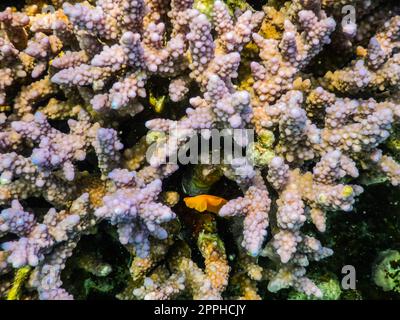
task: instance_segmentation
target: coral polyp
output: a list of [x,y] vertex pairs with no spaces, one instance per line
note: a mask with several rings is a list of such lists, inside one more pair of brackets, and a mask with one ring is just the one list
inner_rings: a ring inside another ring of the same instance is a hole
[[[395,278],[400,239],[398,202],[400,179],[399,135],[400,121],[400,6],[391,0],[321,0],[265,0],[262,7],[252,0],[73,0],[25,0],[1,4],[0,23],[0,298],[53,300],[98,298],[139,299],[327,299],[376,298],[381,290],[383,298],[398,297],[398,282]],[[369,272],[374,264],[373,277],[361,277],[361,288],[348,291],[339,285],[341,267],[351,264]],[[383,220],[376,216],[378,201],[388,202]],[[373,194],[378,187],[385,195],[384,201]],[[342,13],[344,7],[355,11],[356,17]]]

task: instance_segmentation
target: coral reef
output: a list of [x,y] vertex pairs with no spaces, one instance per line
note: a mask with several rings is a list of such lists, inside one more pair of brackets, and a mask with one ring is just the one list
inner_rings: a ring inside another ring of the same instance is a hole
[[[99,298],[138,299],[355,299],[376,296],[370,292],[382,289],[386,298],[399,293],[399,229],[393,207],[380,228],[374,226],[376,216],[365,214],[376,200],[370,191],[377,185],[397,194],[400,183],[399,133],[400,129],[400,10],[396,1],[324,0],[265,1],[261,10],[253,1],[170,0],[26,1],[1,7],[0,18],[0,298],[54,300]],[[362,278],[361,289],[346,291],[340,287],[338,270],[347,263],[333,253],[347,245],[353,260],[362,240],[373,248],[373,258],[372,279]],[[343,15],[343,6],[356,8],[357,21]],[[350,219],[358,219],[351,232],[346,232]],[[398,209],[398,202],[389,203]]]

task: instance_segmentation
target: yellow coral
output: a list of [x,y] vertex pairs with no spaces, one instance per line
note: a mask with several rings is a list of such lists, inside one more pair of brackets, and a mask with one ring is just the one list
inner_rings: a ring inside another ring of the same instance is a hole
[[351,186],[347,185],[348,186],[344,186],[342,190],[342,196],[346,198],[350,197],[353,193],[354,190],[353,189]]
[[198,241],[198,245],[201,252],[205,260],[205,271],[213,286],[215,288],[220,292],[224,291],[228,283],[229,272],[230,270],[225,252],[224,244],[218,236],[217,234],[211,234],[202,232],[199,236]]
[[204,14],[209,18],[211,18],[214,4],[214,0],[195,0],[194,3],[193,7],[199,11],[200,12]]
[[38,111],[42,112],[49,119],[64,120],[73,117],[77,117],[82,108],[79,104],[76,104],[70,101],[60,101],[55,98],[51,98],[46,106],[39,108]]
[[174,191],[167,191],[162,194],[162,197],[163,203],[170,207],[172,207],[176,205],[179,201],[179,193],[178,193]]
[[164,109],[165,104],[166,100],[166,96],[156,97],[154,95],[151,91],[149,97],[149,102],[150,104],[153,108],[156,113],[161,113]]
[[24,282],[27,280],[32,268],[30,266],[26,266],[21,268],[16,271],[12,287],[8,293],[7,298],[7,300],[19,300]]
[[400,139],[396,137],[396,135],[393,137],[391,137],[387,144],[388,148],[395,152],[400,152]]
[[131,171],[135,171],[136,170],[145,162],[146,158],[146,151],[149,146],[150,143],[147,142],[147,138],[148,137],[144,136],[131,148],[129,148],[124,151],[123,158],[123,167]]
[[356,54],[357,56],[362,58],[367,56],[368,52],[364,47],[360,46],[359,45],[356,49]]
[[261,300],[261,298],[258,293],[257,284],[257,282],[249,278],[243,273],[237,273],[239,274],[235,274],[232,278],[232,284],[237,290],[239,294],[236,298],[236,299],[241,300]]
[[285,15],[281,12],[272,7],[268,6],[264,10],[266,14],[261,26],[259,34],[268,39],[273,39],[277,40],[281,39],[282,35],[283,27],[285,19]]
[[103,197],[105,196],[106,192],[106,186],[105,182],[100,179],[100,177],[97,177],[87,174],[83,176],[79,182],[81,187],[80,191],[83,193],[88,193],[89,195],[90,204],[94,207],[100,207],[103,203]]
[[11,107],[6,105],[2,105],[4,106],[0,106],[0,112],[6,112],[11,110]]

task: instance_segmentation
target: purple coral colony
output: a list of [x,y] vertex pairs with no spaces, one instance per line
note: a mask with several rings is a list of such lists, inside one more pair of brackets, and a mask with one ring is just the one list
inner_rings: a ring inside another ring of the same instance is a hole
[[[320,238],[329,230],[329,215],[351,215],[373,175],[396,188],[400,183],[400,166],[388,145],[388,141],[398,148],[396,132],[400,117],[400,9],[396,1],[372,0],[322,0],[264,1],[262,8],[251,1],[189,0],[27,0],[5,2],[0,18],[0,297],[12,299],[80,299],[78,287],[94,278],[114,280],[122,277],[107,293],[121,299],[272,299],[289,291],[308,299],[323,299],[342,289],[328,281],[322,282],[309,275],[308,267],[328,262],[335,254]],[[228,163],[187,165],[164,161],[185,146],[189,137],[205,129],[249,129],[255,131],[255,141],[249,148],[254,160],[251,164],[241,157]],[[129,257],[118,265],[104,262],[95,250],[83,250],[89,238],[113,244],[103,256],[121,255]],[[183,198],[202,194],[206,209],[198,210],[184,206]],[[213,204],[212,195],[226,199],[218,210],[205,210]],[[355,21],[345,21],[344,7],[355,9]],[[80,268],[82,276],[71,277],[72,262]],[[91,289],[106,292],[108,287],[98,281]]]

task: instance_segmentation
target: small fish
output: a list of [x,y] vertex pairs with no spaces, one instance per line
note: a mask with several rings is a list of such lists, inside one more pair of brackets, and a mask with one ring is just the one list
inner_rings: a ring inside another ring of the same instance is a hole
[[184,201],[187,207],[194,209],[200,212],[208,211],[214,213],[218,213],[221,207],[227,203],[227,202],[228,201],[223,198],[211,195],[197,195],[199,196],[192,197],[188,197],[184,198]]

